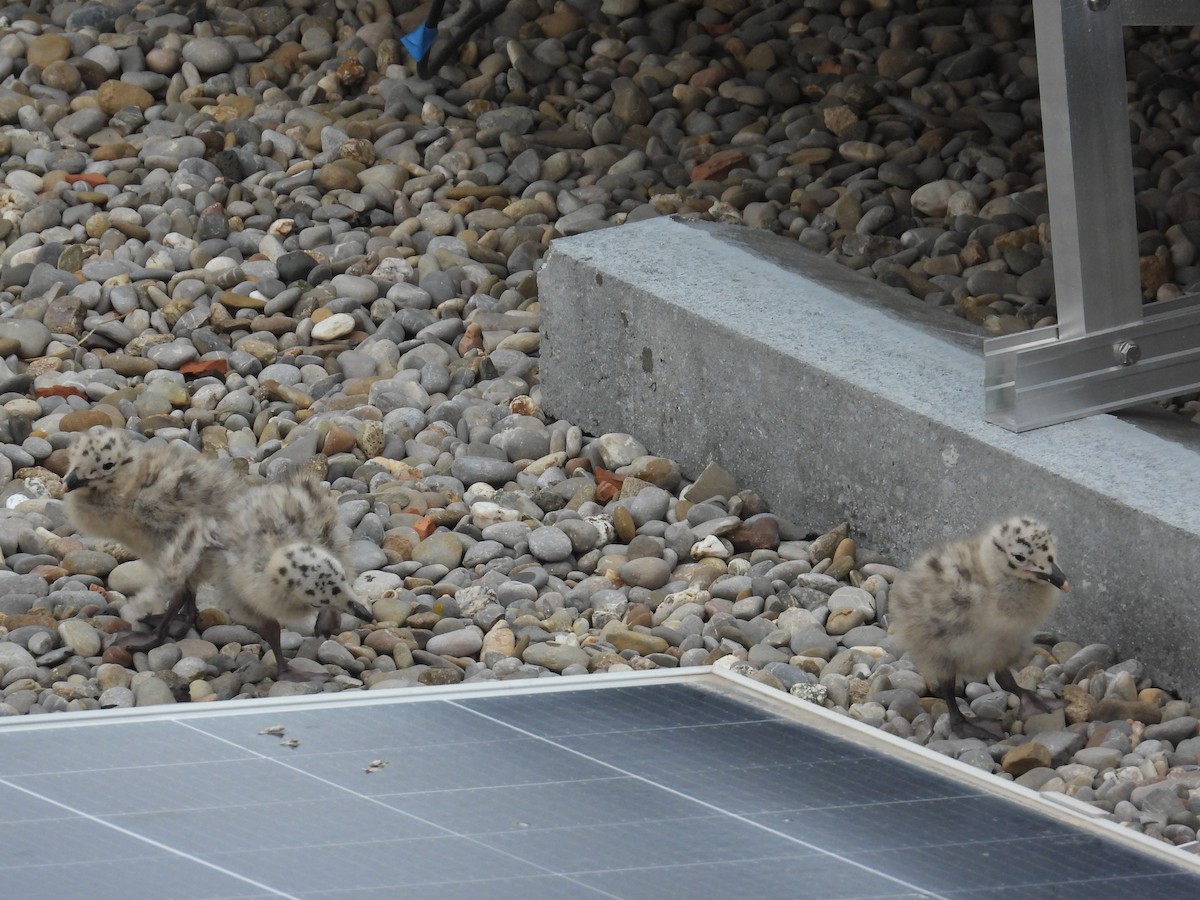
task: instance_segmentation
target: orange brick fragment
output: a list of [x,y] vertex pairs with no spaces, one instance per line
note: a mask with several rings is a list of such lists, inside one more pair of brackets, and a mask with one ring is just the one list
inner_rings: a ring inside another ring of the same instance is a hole
[[606,503],[618,494],[622,487],[625,476],[616,473],[597,466],[593,468],[596,485],[595,498],[596,503]]
[[66,175],[64,179],[67,183],[85,183],[93,187],[107,183],[107,177],[101,173],[93,172],[92,173],[70,174]]
[[38,398],[53,396],[67,397],[68,396],[76,396],[87,399],[87,395],[83,390],[77,387],[66,385],[55,385],[36,389],[35,394]]
[[179,370],[182,374],[200,376],[212,375],[217,376],[228,374],[228,361],[222,358],[215,358],[207,360],[195,360],[186,362],[180,365]]
[[726,175],[732,169],[746,164],[749,158],[747,152],[740,150],[724,150],[716,153],[708,159],[699,163],[692,168],[690,175],[691,181],[718,180]]
[[854,69],[833,60],[828,60],[818,63],[817,68],[818,73],[827,74],[833,74],[843,76],[848,76],[854,73]]

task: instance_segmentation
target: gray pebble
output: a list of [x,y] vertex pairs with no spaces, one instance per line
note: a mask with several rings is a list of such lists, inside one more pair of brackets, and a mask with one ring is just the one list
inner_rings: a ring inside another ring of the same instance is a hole
[[2,335],[16,341],[18,346],[18,355],[23,359],[28,359],[41,355],[45,350],[51,338],[51,332],[42,322],[31,319],[4,319]]
[[1198,727],[1200,723],[1194,716],[1182,716],[1154,725],[1147,726],[1144,739],[1165,741],[1174,744],[1196,736]]
[[501,486],[516,478],[517,471],[511,462],[483,457],[462,457],[453,461],[450,472],[453,476],[468,485],[481,482],[497,486]]
[[170,688],[163,680],[156,676],[150,676],[134,685],[132,691],[134,698],[134,705],[139,707],[175,703],[176,700]]
[[618,573],[623,581],[628,585],[643,587],[653,590],[663,587],[670,579],[672,567],[666,560],[652,557],[643,557],[626,562],[619,567]]
[[1082,648],[1063,663],[1063,671],[1066,678],[1073,679],[1084,667],[1094,664],[1103,667],[1110,666],[1116,659],[1116,653],[1111,647],[1105,644],[1091,644]]
[[483,644],[483,631],[475,625],[470,625],[465,627],[432,636],[426,646],[428,652],[444,656],[459,657],[472,657],[478,654]]
[[210,642],[219,647],[229,643],[252,644],[259,644],[263,640],[258,633],[245,626],[236,624],[215,625],[205,629],[202,635],[203,639]]
[[576,646],[549,641],[545,641],[530,645],[524,652],[524,662],[532,665],[541,666],[554,672],[561,672],[569,666],[574,665],[586,666],[589,659],[587,652]]
[[184,42],[182,48],[183,59],[192,64],[203,75],[211,75],[228,71],[237,60],[237,53],[233,46],[226,39],[218,37],[196,38]]
[[530,532],[527,538],[530,552],[538,559],[544,562],[556,562],[564,560],[570,557],[573,551],[571,539],[560,529],[550,526],[544,526],[535,529]]

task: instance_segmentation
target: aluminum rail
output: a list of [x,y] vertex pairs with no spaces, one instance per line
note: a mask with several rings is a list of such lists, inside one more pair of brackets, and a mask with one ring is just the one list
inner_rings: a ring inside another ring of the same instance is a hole
[[1034,8],[1058,325],[985,341],[985,417],[989,421],[1018,432],[1117,409],[1142,402],[1200,390],[1200,293],[1144,308],[1141,296],[1122,26],[1136,24],[1200,24],[1200,0],[1035,0]]

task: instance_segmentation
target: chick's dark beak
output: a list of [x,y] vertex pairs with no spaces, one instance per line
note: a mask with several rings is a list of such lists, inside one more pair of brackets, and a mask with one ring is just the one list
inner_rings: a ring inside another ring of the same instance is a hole
[[358,602],[352,600],[348,602],[348,609],[351,614],[363,621],[370,622],[374,619],[372,612],[366,607]]
[[66,475],[64,479],[64,490],[68,492],[83,486],[87,481],[80,477],[76,470],[71,470]]
[[1064,592],[1069,592],[1071,588],[1066,576],[1056,563],[1051,563],[1051,571],[1048,573],[1040,573],[1042,578],[1059,589]]

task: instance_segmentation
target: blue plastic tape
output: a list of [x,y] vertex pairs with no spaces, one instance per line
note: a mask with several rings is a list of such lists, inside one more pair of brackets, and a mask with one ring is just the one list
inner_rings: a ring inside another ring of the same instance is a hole
[[401,38],[401,42],[415,60],[422,60],[436,39],[437,33],[436,28],[431,28],[423,24],[416,29]]

